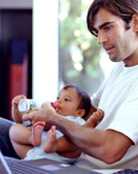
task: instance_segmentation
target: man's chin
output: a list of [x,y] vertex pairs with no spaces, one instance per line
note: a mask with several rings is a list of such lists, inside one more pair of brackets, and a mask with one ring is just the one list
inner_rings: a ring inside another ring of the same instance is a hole
[[110,60],[113,62],[120,62],[122,60],[120,58],[116,57],[109,56]]

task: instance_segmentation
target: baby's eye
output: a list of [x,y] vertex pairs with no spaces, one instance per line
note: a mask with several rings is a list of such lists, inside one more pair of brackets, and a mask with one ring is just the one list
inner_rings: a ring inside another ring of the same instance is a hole
[[64,101],[69,102],[67,101],[72,101],[68,98],[64,98]]

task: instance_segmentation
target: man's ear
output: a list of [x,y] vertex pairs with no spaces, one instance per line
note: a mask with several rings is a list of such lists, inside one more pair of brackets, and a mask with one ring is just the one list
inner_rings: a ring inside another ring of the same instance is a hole
[[133,15],[132,20],[133,30],[134,32],[138,32],[138,13],[137,13]]

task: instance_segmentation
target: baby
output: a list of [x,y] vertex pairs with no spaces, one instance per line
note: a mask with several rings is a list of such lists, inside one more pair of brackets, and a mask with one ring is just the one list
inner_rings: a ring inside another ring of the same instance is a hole
[[[45,131],[43,131],[45,124],[46,123],[41,122],[37,122],[31,127],[25,127],[21,124],[16,124],[11,127],[10,132],[10,136],[12,144],[16,152],[21,158],[30,159],[48,158],[61,161],[61,160],[65,160],[71,158],[73,159],[78,157],[80,155],[80,151],[70,142],[64,136],[60,131],[56,130],[56,126],[52,126],[48,133]],[[62,88],[62,89],[56,102],[52,103],[57,113],[62,114],[65,118],[76,122],[81,125],[85,125],[85,119],[89,114],[91,109],[96,109],[91,105],[91,101],[90,98],[86,92],[73,85],[67,85]],[[22,96],[18,96],[13,99],[12,104],[12,115],[13,119],[17,122],[22,122],[22,114],[18,112],[17,106],[20,98],[24,97]],[[103,113],[101,110],[97,110],[89,120],[86,124],[86,126],[93,127],[94,127],[101,121],[103,117]]]

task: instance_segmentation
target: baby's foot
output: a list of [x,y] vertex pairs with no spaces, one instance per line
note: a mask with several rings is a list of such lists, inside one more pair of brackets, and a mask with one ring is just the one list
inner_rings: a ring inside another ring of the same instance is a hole
[[96,109],[98,110],[92,114],[87,121],[85,125],[87,127],[92,127],[93,128],[97,126],[102,120],[104,116],[104,112],[100,109]]
[[57,139],[56,138],[56,127],[54,126],[52,126],[50,130],[48,132],[48,136],[46,142],[43,147],[44,151],[48,153],[55,152],[56,150]]
[[41,141],[41,135],[45,125],[45,122],[41,121],[39,121],[35,123],[32,127],[32,145],[35,146],[40,145]]

